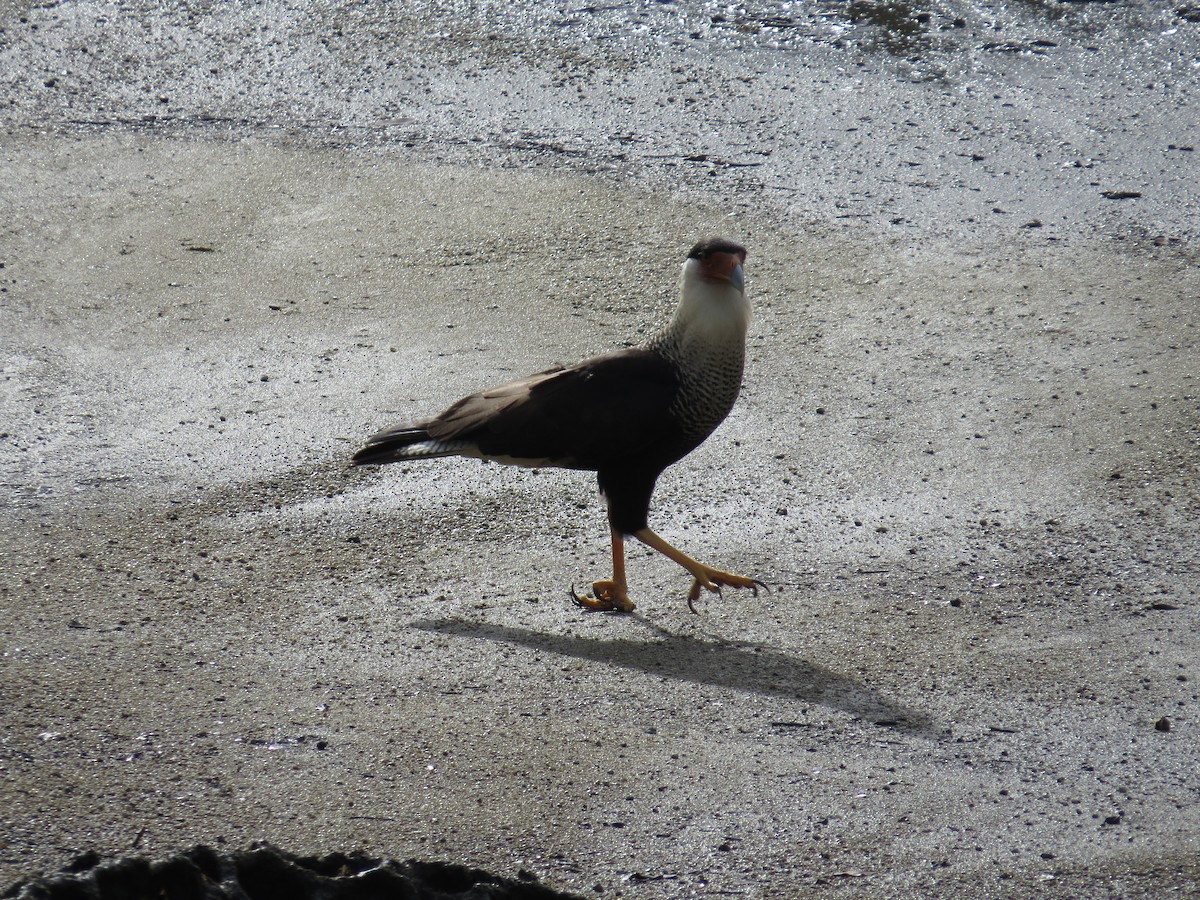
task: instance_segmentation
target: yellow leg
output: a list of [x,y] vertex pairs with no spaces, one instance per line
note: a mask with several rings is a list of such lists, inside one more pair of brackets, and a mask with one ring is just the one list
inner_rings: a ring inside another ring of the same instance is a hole
[[623,536],[613,528],[611,532],[613,568],[613,580],[600,580],[593,583],[592,587],[593,595],[580,597],[572,587],[570,594],[572,601],[584,609],[595,611],[608,611],[631,612],[636,607],[628,595],[625,567],[625,561]]
[[701,588],[719,594],[722,586],[751,589],[756,597],[760,587],[766,590],[767,586],[761,581],[716,569],[694,559],[672,545],[648,528],[644,528],[634,534],[638,540],[674,561],[693,575],[694,580],[688,595],[688,606],[695,613],[694,601],[699,597]]

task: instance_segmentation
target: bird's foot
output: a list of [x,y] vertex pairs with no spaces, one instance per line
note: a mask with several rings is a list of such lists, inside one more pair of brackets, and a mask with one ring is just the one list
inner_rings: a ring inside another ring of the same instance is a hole
[[689,608],[693,613],[697,613],[694,603],[699,597],[702,588],[720,595],[721,587],[749,588],[756,597],[760,588],[769,592],[768,586],[761,581],[701,565],[700,571],[693,572],[694,578],[687,600]]
[[593,583],[592,588],[592,595],[581,596],[576,593],[573,586],[570,591],[570,598],[577,606],[590,611],[612,611],[628,613],[634,611],[635,605],[629,597],[625,587],[610,580],[601,580]]

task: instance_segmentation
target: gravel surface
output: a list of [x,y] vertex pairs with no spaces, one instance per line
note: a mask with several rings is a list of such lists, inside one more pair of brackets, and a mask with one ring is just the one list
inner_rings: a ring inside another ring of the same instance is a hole
[[[166,855],[199,844],[237,850],[261,839],[292,852],[446,860],[597,897],[1122,897],[1196,894],[1200,841],[1197,626],[1200,417],[1197,101],[1200,13],[1161,4],[886,5],[848,4],[503,5],[0,3],[0,159],[0,884],[62,867],[78,853]],[[604,512],[590,475],[447,460],[353,472],[346,459],[371,431],[496,381],[641,340],[671,312],[677,266],[696,236],[724,232],[749,246],[748,283],[756,307],[744,393],[727,423],[661,480],[650,521],[667,538],[707,561],[764,579],[772,592],[705,597],[689,614],[684,572],[631,546],[632,617],[583,613],[565,599],[609,566]]]

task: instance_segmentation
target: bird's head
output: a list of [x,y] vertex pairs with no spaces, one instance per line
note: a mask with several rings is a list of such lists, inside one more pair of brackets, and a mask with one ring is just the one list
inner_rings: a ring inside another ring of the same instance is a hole
[[724,238],[713,238],[699,242],[692,248],[684,265],[684,276],[686,280],[691,272],[693,277],[714,286],[729,285],[744,293],[744,280],[743,267],[748,253],[744,247]]
[[712,238],[697,243],[691,250],[682,267],[680,286],[681,300],[676,316],[676,325],[692,336],[708,340],[743,340],[750,318],[750,307],[745,295],[743,266],[747,256],[747,250],[735,242],[722,238]]

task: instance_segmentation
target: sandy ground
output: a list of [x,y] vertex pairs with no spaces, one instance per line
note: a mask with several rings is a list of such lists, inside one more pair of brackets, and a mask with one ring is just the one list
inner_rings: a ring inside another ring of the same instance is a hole
[[[605,111],[635,79],[725,84],[735,57],[632,60],[630,70],[576,59],[577,83],[537,79],[557,58],[496,70],[494,46],[471,46],[424,76],[491,119],[405,92],[404,124],[363,132],[378,109],[346,101],[338,127],[312,118],[337,72],[313,62],[303,110],[251,95],[256,121],[213,112],[167,53],[107,94],[65,62],[43,79],[34,56],[100,55],[88,37],[103,4],[5,11],[4,65],[22,67],[1,145],[0,512],[0,883],[61,866],[77,852],[163,854],[198,842],[238,848],[261,838],[298,853],[346,849],[465,862],[510,876],[522,869],[583,896],[1100,897],[1197,894],[1200,778],[1196,680],[1200,401],[1193,149],[1190,99],[1181,88],[1119,109],[1170,120],[1180,137],[1107,125],[1087,132],[1104,153],[1084,157],[1011,120],[1012,106],[981,104],[987,151],[948,149],[948,94],[866,57],[853,69],[754,70],[760,81],[807,80],[821,109],[845,94],[881,128],[864,147],[830,128],[821,171],[774,161],[820,148],[812,129],[787,143],[704,131],[696,157],[678,137],[642,138],[683,120],[669,102],[637,109],[620,155],[600,153]],[[588,474],[517,470],[458,460],[349,472],[345,460],[367,433],[494,381],[639,340],[671,311],[677,264],[695,236],[719,231],[746,242],[755,312],[744,395],[726,425],[661,480],[651,523],[698,557],[766,580],[772,593],[706,598],[689,614],[684,573],[638,549],[630,557],[636,616],[585,615],[565,599],[608,567],[604,511]],[[596,119],[570,124],[578,145],[533,125],[546,101],[541,91],[593,89]],[[197,25],[174,8],[136,27],[115,15],[109,40],[137,59],[137,27],[172,38],[186,60]],[[1088,116],[1066,88],[1088,50],[1021,86]],[[906,102],[932,91],[920,141],[901,142]],[[429,34],[412,24],[390,47],[417,69],[407,43]],[[762,130],[781,126],[764,100],[755,114]],[[266,43],[255,51],[269,69],[284,52]],[[893,177],[941,159],[937,176]]]

